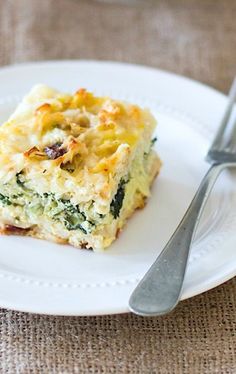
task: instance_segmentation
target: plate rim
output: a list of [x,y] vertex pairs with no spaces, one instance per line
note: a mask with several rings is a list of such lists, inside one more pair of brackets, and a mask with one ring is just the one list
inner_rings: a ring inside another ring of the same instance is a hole
[[[153,67],[137,64],[125,63],[116,61],[100,60],[87,59],[77,60],[45,60],[19,63],[0,67],[0,79],[2,73],[8,71],[15,69],[22,68],[33,68],[36,66],[43,66],[56,64],[57,65],[62,65],[66,63],[75,65],[79,63],[88,64],[111,65],[115,67],[125,67],[141,69],[145,72],[147,70],[155,73],[159,73],[167,76],[167,75],[179,80],[183,80],[189,84],[198,86],[198,88],[206,90],[207,89],[210,93],[220,95],[222,99],[226,99],[226,95],[223,93],[205,84],[184,76],[176,74],[176,73],[163,70]],[[97,309],[92,314],[91,311],[88,313],[69,313],[64,311],[57,313],[43,312],[41,309],[40,311],[36,308],[24,307],[19,305],[15,307],[12,303],[6,302],[0,302],[2,307],[9,308],[13,310],[19,310],[19,311],[35,313],[57,315],[98,315],[105,314],[124,313],[129,311],[127,306],[125,307],[115,308],[115,309],[111,307],[109,310]],[[186,293],[181,300],[183,300],[192,297],[216,287],[221,284],[230,279],[236,275],[236,268],[226,275],[222,275],[218,280],[211,283],[207,286],[203,284],[199,289],[196,285],[193,292]],[[186,118],[188,117],[188,111],[185,112]]]
[[178,74],[173,71],[164,70],[157,67],[147,65],[143,64],[126,62],[112,60],[98,59],[100,60],[90,59],[50,59],[46,60],[35,60],[15,63],[2,65],[0,67],[0,76],[3,71],[11,70],[17,68],[24,68],[38,66],[58,64],[57,65],[68,63],[69,64],[75,64],[75,65],[79,63],[90,64],[111,65],[119,67],[130,67],[140,69],[147,70],[151,72],[156,72],[160,73],[164,75],[172,76],[174,78],[183,80],[187,83],[193,83],[199,87],[199,88],[203,88],[209,90],[225,99],[227,98],[227,95],[223,92],[215,88],[197,80],[193,78],[188,77],[182,74]]

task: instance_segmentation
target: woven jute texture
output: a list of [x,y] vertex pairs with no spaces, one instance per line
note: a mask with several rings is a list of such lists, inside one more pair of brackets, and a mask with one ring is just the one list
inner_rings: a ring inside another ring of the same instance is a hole
[[[194,78],[226,92],[236,71],[236,0],[174,0],[144,1],[144,5],[135,7],[126,5],[109,4],[88,0],[0,0],[0,65],[32,60],[89,58],[126,61],[145,64],[168,70]],[[178,373],[236,373],[236,278],[219,287],[182,303],[170,316],[159,318],[142,318],[130,314],[111,316],[79,318],[71,317],[53,317],[34,315],[3,310],[0,311],[0,373],[161,373],[165,374]]]

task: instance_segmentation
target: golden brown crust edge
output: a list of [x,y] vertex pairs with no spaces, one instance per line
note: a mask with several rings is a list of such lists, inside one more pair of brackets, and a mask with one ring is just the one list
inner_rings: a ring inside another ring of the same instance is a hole
[[11,225],[4,225],[4,226],[0,228],[0,235],[7,235],[26,236],[50,241],[55,242],[58,244],[66,244],[69,242],[68,241],[60,237],[58,237],[49,233],[48,234],[48,235],[43,234],[37,227],[38,226],[34,226],[31,228],[22,228]]

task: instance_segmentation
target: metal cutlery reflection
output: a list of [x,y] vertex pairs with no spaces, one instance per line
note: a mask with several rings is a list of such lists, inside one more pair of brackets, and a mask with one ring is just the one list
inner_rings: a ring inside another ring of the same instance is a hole
[[188,209],[179,225],[169,241],[157,259],[135,289],[131,296],[129,303],[129,307],[131,311],[139,315],[148,316],[162,315],[168,313],[176,306],[180,299],[185,274],[192,240],[205,204],[216,181],[219,175],[223,169],[236,166],[236,115],[233,117],[236,94],[236,78],[235,78],[230,91],[228,104],[219,129],[205,159],[212,165],[203,179]]

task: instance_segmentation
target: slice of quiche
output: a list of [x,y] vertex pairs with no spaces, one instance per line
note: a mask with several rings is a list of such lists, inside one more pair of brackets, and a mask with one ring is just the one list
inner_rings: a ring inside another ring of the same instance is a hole
[[157,155],[152,148],[154,142],[153,133],[156,122],[148,110],[142,110],[137,106],[114,100],[108,97],[96,97],[82,88],[73,95],[63,94],[44,85],[37,85],[23,100],[9,120],[0,127],[0,229],[2,234],[20,234],[54,241],[60,243],[69,243],[75,247],[100,250],[110,245],[117,237],[127,219],[136,209],[144,206],[145,200],[150,195],[150,185],[159,171],[161,163]]

